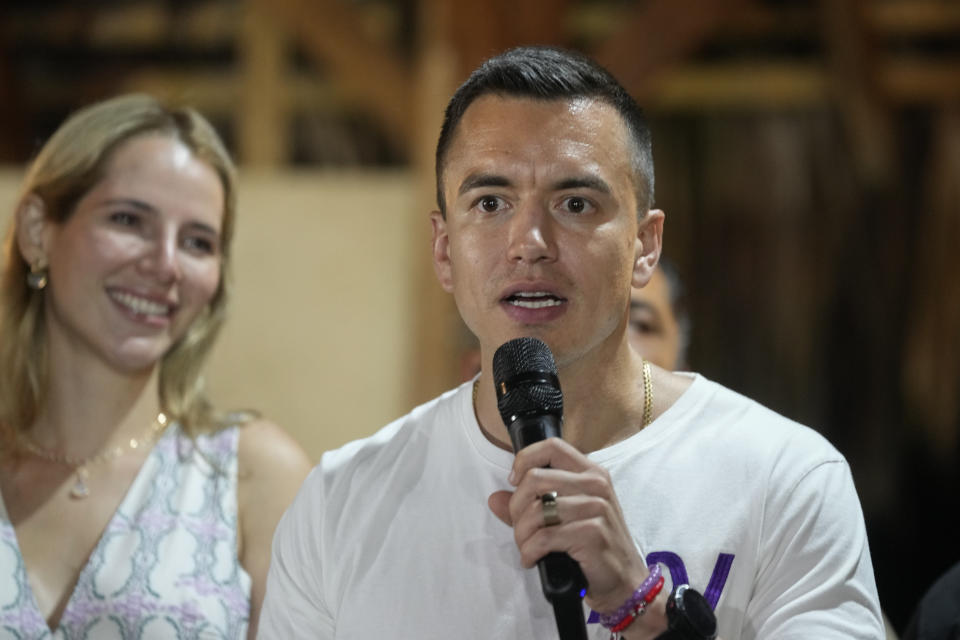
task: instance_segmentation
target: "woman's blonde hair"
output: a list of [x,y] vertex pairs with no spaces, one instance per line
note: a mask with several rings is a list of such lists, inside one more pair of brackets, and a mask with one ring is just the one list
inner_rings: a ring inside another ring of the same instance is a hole
[[[18,208],[31,196],[43,201],[47,217],[59,224],[69,218],[81,198],[102,179],[112,153],[125,142],[140,135],[165,134],[185,144],[197,158],[214,168],[222,183],[225,201],[221,232],[221,268],[219,286],[212,299],[183,336],[161,359],[159,380],[160,406],[191,435],[216,428],[219,422],[205,393],[201,370],[224,320],[231,284],[229,270],[236,204],[236,171],[232,161],[216,131],[206,119],[190,107],[167,107],[151,96],[137,94],[115,97],[86,107],[69,117],[45,144],[27,171],[19,196]],[[0,424],[1,444],[33,423],[46,394],[48,369],[44,321],[44,292],[28,288],[26,278],[30,268],[19,251],[16,239],[18,222],[16,216],[8,230],[5,245],[5,258],[0,286]]]

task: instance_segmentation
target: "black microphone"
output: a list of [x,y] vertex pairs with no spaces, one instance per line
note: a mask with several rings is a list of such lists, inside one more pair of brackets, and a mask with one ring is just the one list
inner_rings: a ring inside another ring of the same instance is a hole
[[[551,437],[561,437],[563,400],[553,354],[545,343],[535,338],[524,337],[508,341],[499,347],[493,356],[493,375],[499,411],[508,430],[513,448],[517,451],[533,443]],[[565,552],[550,552],[537,563],[544,595],[553,605],[561,639],[587,638],[581,601],[588,584],[578,563]]]

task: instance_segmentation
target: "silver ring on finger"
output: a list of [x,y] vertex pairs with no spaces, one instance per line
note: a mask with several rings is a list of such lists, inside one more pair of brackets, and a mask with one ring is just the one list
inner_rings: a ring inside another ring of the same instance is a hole
[[542,507],[543,526],[548,527],[555,526],[560,524],[561,520],[558,513],[558,506],[557,499],[559,494],[555,491],[545,492],[540,498]]

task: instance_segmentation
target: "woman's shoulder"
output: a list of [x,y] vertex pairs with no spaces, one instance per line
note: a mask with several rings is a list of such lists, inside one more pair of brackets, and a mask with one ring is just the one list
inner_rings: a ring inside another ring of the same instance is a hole
[[262,480],[272,478],[296,477],[298,485],[310,470],[312,463],[303,449],[295,439],[276,423],[262,416],[252,415],[236,423],[238,442],[238,468],[240,481],[255,478]]

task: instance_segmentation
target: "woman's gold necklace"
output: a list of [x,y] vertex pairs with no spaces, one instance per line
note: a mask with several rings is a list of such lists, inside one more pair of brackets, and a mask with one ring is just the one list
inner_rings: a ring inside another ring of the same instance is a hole
[[152,444],[167,425],[168,419],[166,415],[161,412],[149,428],[141,436],[130,438],[126,443],[102,450],[94,455],[84,458],[77,458],[56,453],[40,446],[21,433],[18,437],[18,442],[21,448],[42,459],[74,468],[75,482],[70,491],[70,497],[77,499],[82,499],[88,497],[90,493],[86,480],[89,476],[89,468],[118,458],[128,452]]

